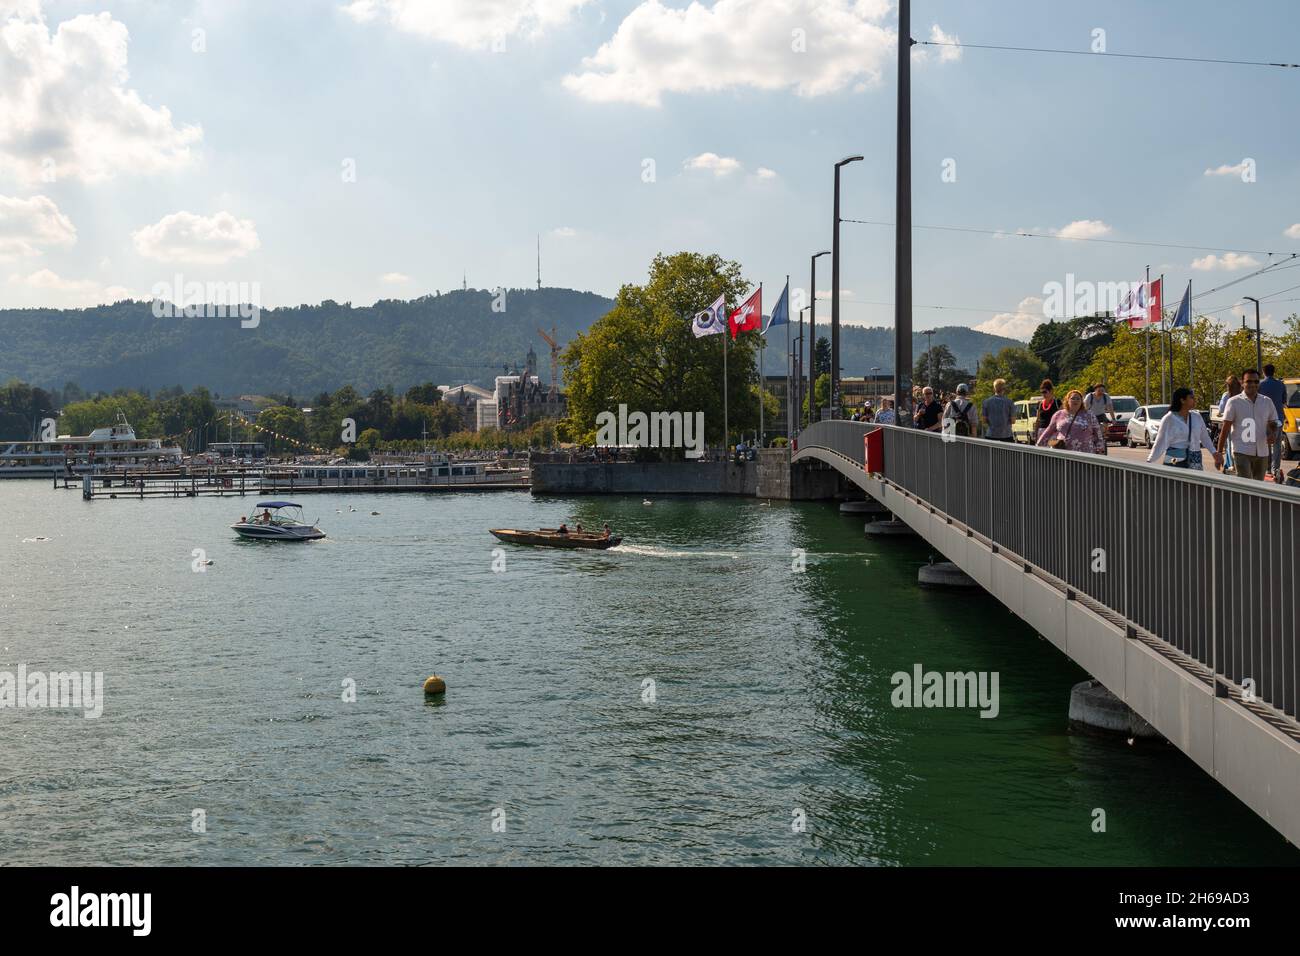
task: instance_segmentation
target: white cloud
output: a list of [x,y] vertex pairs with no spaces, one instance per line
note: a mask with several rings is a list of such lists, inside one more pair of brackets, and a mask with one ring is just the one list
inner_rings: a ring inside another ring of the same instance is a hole
[[143,227],[132,234],[134,246],[140,255],[162,262],[184,262],[204,264],[221,264],[246,255],[260,247],[260,241],[253,221],[236,219],[232,214],[224,211],[208,218],[184,211],[165,215],[155,224]]
[[577,236],[577,230],[571,227],[565,226],[555,228],[551,231],[551,235],[558,238],[571,238]]
[[119,286],[106,286],[92,280],[80,280],[63,278],[47,268],[24,275],[15,274],[9,277],[9,283],[22,289],[31,290],[39,294],[39,304],[48,306],[87,307],[119,301],[136,297],[132,290]]
[[1234,165],[1221,165],[1213,169],[1207,168],[1204,172],[1204,176],[1239,176],[1245,171],[1246,167],[1245,160]]
[[1300,240],[1300,223],[1296,223],[1285,230],[1284,235],[1288,238]]
[[1259,261],[1250,256],[1229,252],[1220,257],[1213,254],[1194,260],[1191,264],[1192,269],[1200,271],[1210,271],[1214,270],[1235,271],[1246,268],[1256,268],[1261,265]]
[[108,12],[79,16],[61,23],[52,35],[36,3],[0,0],[0,15],[10,14],[0,27],[0,153],[0,165],[25,183],[70,178],[93,182],[109,179],[121,172],[152,174],[186,165],[193,159],[191,147],[203,138],[198,125],[175,126],[168,108],[147,105],[136,91],[127,88],[128,30]]
[[380,281],[386,284],[399,284],[406,283],[411,281],[411,277],[399,272],[389,272],[380,276]]
[[343,6],[342,11],[360,24],[382,19],[401,31],[470,49],[485,49],[512,36],[521,35],[528,39],[535,39],[547,31],[568,21],[573,13],[592,0],[417,0],[355,0]]
[[1058,230],[1054,234],[1060,238],[1071,239],[1086,239],[1097,238],[1107,235],[1112,231],[1110,226],[1099,220],[1077,220]]
[[[937,23],[931,26],[930,41],[939,44],[956,44],[937,47],[937,55],[940,63],[958,62],[962,57],[962,50],[959,37],[944,32]],[[914,61],[924,63],[928,58],[928,49],[918,45],[912,51]]]
[[739,171],[743,168],[741,163],[737,159],[730,157],[724,157],[712,152],[706,152],[684,160],[685,169],[710,172],[717,177],[723,177]]
[[1031,338],[1036,328],[1045,321],[1043,310],[1044,299],[1037,296],[1028,296],[1020,302],[1015,312],[999,313],[992,318],[973,327],[977,331],[1027,341]]
[[777,173],[769,168],[763,167],[758,167],[755,172],[756,177],[761,180],[768,180],[777,178]]
[[28,199],[0,196],[0,259],[11,259],[19,257],[40,255],[46,246],[68,246],[76,243],[76,230],[67,216],[60,212],[56,204],[46,196],[36,196]]
[[876,86],[897,48],[896,32],[883,24],[892,4],[885,0],[718,0],[710,8],[696,1],[681,9],[668,8],[659,0],[643,0],[626,16],[611,39],[583,61],[581,71],[566,76],[562,83],[572,92],[589,101],[659,107],[665,93],[711,93],[748,88],[767,91],[788,90],[809,97]]

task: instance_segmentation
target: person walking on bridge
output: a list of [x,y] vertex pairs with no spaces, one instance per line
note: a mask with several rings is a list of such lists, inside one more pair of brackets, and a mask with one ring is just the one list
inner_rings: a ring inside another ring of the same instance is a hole
[[993,440],[1013,443],[1014,437],[1012,428],[1015,415],[1015,405],[1006,395],[1006,380],[998,377],[993,383],[994,395],[984,401],[982,408],[982,416],[986,429],[986,438]]
[[1038,437],[1037,445],[1072,451],[1099,454],[1105,454],[1105,447],[1098,420],[1084,408],[1082,392],[1073,389],[1066,397],[1066,406],[1055,413]]
[[935,399],[934,389],[926,385],[921,394],[922,401],[916,412],[915,423],[917,428],[927,431],[939,431],[941,427],[941,417],[943,413],[943,405]]
[[1269,458],[1269,447],[1275,438],[1281,439],[1278,429],[1280,423],[1274,402],[1260,393],[1261,378],[1257,369],[1244,370],[1241,376],[1243,392],[1227,400],[1223,417],[1223,424],[1218,440],[1219,452],[1230,440],[1236,476],[1252,480],[1264,480]]
[[1169,412],[1161,419],[1157,435],[1147,459],[1149,463],[1159,458],[1164,465],[1203,471],[1202,448],[1211,452],[1217,468],[1223,466],[1223,457],[1210,439],[1208,429],[1199,412],[1193,410],[1195,396],[1191,389],[1181,386],[1173,394]]
[[[1260,394],[1273,401],[1279,423],[1284,423],[1286,415],[1287,391],[1286,384],[1276,377],[1274,364],[1265,364],[1263,371],[1265,376],[1260,384]],[[1279,432],[1270,444],[1269,455],[1269,472],[1273,477],[1275,482],[1281,482],[1281,468],[1282,436]]]
[[[1219,400],[1217,409],[1221,421],[1226,410],[1226,405],[1229,399],[1242,392],[1241,382],[1237,375],[1231,373],[1225,381],[1225,390]],[[1220,471],[1226,474],[1232,472],[1234,467],[1230,444],[1223,449],[1224,461]]]
[[1059,400],[1055,399],[1053,382],[1049,379],[1044,379],[1041,384],[1040,391],[1042,397],[1036,418],[1033,434],[1030,439],[1037,443],[1039,436],[1043,430],[1047,428],[1053,417],[1062,410]]
[[[971,437],[976,435],[978,424],[977,416],[974,404],[968,397],[969,389],[966,383],[962,383],[957,386],[955,395],[948,403],[943,414],[943,431],[951,430],[952,434],[965,437]],[[951,421],[952,425],[947,424]]]
[[893,425],[897,424],[897,420],[893,405],[894,405],[894,398],[887,396],[881,399],[881,409],[875,417],[875,423],[882,425]]

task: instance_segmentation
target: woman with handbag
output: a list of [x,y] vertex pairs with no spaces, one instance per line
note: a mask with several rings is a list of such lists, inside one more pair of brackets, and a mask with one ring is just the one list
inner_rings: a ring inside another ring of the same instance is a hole
[[1099,424],[1095,416],[1084,408],[1083,395],[1079,390],[1071,390],[1066,397],[1065,407],[1055,413],[1038,437],[1037,445],[1072,451],[1099,454],[1105,454],[1105,445]]
[[1147,459],[1149,463],[1159,458],[1164,465],[1202,471],[1202,449],[1210,451],[1218,468],[1222,466],[1223,458],[1210,438],[1208,428],[1199,413],[1193,410],[1194,394],[1190,388],[1180,387],[1174,391],[1169,412],[1161,419],[1156,439]]

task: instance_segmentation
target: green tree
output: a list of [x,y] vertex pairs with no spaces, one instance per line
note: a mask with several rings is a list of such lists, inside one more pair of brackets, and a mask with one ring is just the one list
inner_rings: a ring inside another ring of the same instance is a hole
[[966,370],[958,368],[955,357],[947,345],[939,344],[921,354],[914,366],[914,383],[922,386],[931,385],[941,392],[953,391],[959,383],[971,381],[971,374]]
[[299,447],[297,443],[307,441],[307,428],[303,413],[297,408],[277,404],[262,410],[256,419],[259,425],[290,440],[282,442],[273,435],[265,434],[263,436],[273,450],[291,453]]
[[404,396],[405,400],[423,405],[435,405],[441,401],[441,393],[435,385],[430,382],[408,388]]
[[832,356],[830,342],[824,337],[818,337],[815,342],[813,358],[813,366],[814,380],[824,373],[829,374],[831,367],[831,360]]
[[1047,376],[1048,366],[1027,347],[1008,347],[995,354],[986,354],[980,361],[980,372],[975,389],[975,402],[980,404],[993,394],[993,381],[999,378],[1006,379],[1006,396],[1014,401],[1035,395],[1043,378]]
[[[646,285],[625,285],[619,290],[614,307],[585,332],[575,336],[561,356],[564,380],[568,385],[568,415],[565,432],[581,442],[595,441],[598,415],[605,410],[616,414],[620,403],[632,411],[704,412],[706,439],[723,443],[723,334],[696,338],[693,332],[692,316],[722,295],[727,302],[738,302],[747,289],[740,265],[717,256],[683,252],[654,258]],[[759,413],[752,387],[757,384],[755,353],[757,334],[745,333],[726,345],[729,423],[733,433],[757,428]]]

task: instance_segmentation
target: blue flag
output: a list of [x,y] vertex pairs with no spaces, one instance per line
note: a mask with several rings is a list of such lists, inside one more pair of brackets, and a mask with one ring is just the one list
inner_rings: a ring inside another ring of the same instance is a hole
[[1190,327],[1191,323],[1191,283],[1189,279],[1188,285],[1180,305],[1172,322],[1171,328]]
[[788,301],[789,293],[788,280],[786,285],[773,310],[767,326],[764,330],[764,334],[773,327],[782,324],[788,325],[790,321]]

